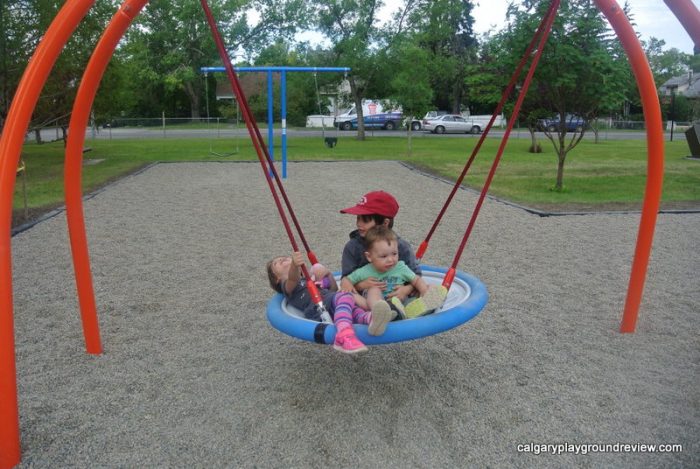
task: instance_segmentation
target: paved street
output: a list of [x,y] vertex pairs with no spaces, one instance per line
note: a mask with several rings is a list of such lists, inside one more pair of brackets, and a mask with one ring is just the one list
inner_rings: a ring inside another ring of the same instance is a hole
[[[248,134],[246,129],[242,127],[237,129],[182,129],[171,127],[162,128],[154,127],[135,128],[131,127],[101,129],[95,133],[91,128],[86,131],[86,138],[111,139],[144,138],[207,138],[239,136],[247,138]],[[317,138],[323,136],[354,137],[357,131],[338,131],[334,129],[326,129],[324,133],[322,129],[295,129],[287,129],[287,138]],[[642,131],[607,131],[600,131],[599,138],[603,140],[638,139],[644,139],[646,134]],[[446,134],[438,135],[422,131],[413,132],[413,138],[464,138],[471,139],[478,138],[478,135],[464,134]],[[368,130],[366,136],[406,138],[407,132],[403,130],[390,131],[382,130]],[[531,138],[527,130],[516,129],[511,132],[511,138]],[[501,138],[505,131],[501,129],[494,129],[489,133],[489,137]],[[267,129],[263,124],[260,128],[263,136],[267,136]],[[584,139],[594,139],[593,132],[587,132]],[[673,137],[684,139],[683,133],[677,132]],[[274,129],[275,136],[281,136],[281,129]],[[47,131],[48,138],[56,132]]]

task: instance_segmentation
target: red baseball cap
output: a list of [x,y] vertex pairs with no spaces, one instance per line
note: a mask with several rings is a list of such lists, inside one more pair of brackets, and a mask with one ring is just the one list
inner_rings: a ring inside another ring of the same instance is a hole
[[377,214],[389,218],[394,218],[399,211],[399,205],[395,198],[389,193],[382,191],[373,191],[364,195],[358,203],[354,206],[340,210],[340,213],[359,215],[372,215]]

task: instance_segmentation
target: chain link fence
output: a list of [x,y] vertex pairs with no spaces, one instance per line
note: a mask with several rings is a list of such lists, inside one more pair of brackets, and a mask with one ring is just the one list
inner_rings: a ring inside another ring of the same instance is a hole
[[[152,138],[192,138],[213,139],[248,135],[245,123],[239,118],[206,117],[196,118],[179,118],[162,117],[158,118],[111,118],[103,125],[92,125],[86,129],[86,139],[129,139]],[[645,121],[598,119],[593,125],[600,139],[621,139],[627,134],[632,138],[638,138],[645,130]],[[32,128],[26,135],[25,142],[50,142],[64,139],[64,127],[54,126],[48,126],[40,128]],[[664,130],[669,139],[672,132],[679,136],[691,126],[693,122],[664,121]],[[390,132],[382,130],[372,134],[378,137],[386,132],[386,135],[406,134],[405,130]],[[515,127],[514,137],[528,135],[528,129]],[[304,128],[292,129],[298,133],[318,131],[318,126]],[[259,122],[262,131],[267,126],[267,122]],[[593,129],[589,128],[587,135],[595,135]],[[279,128],[275,128],[275,134],[279,134]],[[419,136],[422,132],[413,132]]]

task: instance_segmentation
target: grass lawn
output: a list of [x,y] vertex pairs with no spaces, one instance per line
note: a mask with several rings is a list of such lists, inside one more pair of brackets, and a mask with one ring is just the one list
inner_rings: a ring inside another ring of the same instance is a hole
[[[646,142],[642,140],[606,140],[597,144],[587,141],[581,142],[567,157],[564,176],[564,191],[552,191],[556,175],[556,157],[549,141],[542,138],[543,154],[528,154],[529,139],[512,138],[507,146],[490,190],[492,195],[521,204],[553,210],[576,207],[597,208],[640,208],[646,177]],[[85,165],[83,169],[83,188],[86,193],[155,161],[187,161],[258,160],[249,139],[216,139],[164,139],[118,140],[87,140],[85,144],[93,149],[84,155],[85,160],[103,160],[96,164]],[[392,137],[371,137],[363,142],[341,134],[338,144],[334,149],[327,148],[320,137],[288,139],[288,159],[293,160],[401,160],[443,177],[456,181],[478,138],[414,138],[412,145],[412,154],[408,156],[406,139]],[[63,204],[63,143],[56,142],[49,144],[26,144],[22,156],[26,163],[26,180],[28,205],[34,214]],[[700,161],[684,158],[690,152],[684,138],[666,144],[663,208],[700,208]],[[482,186],[500,142],[498,138],[487,138],[464,182],[477,190]],[[23,190],[21,173],[15,186],[15,217],[19,223],[23,222]],[[238,144],[241,152],[228,157],[215,156],[210,150],[222,154],[229,152]],[[280,150],[276,145],[275,156],[279,160]]]

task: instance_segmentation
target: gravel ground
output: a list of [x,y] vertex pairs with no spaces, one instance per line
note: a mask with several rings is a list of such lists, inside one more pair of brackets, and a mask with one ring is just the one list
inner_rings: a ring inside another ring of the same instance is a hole
[[[618,333],[639,220],[636,214],[607,214],[542,218],[487,199],[459,267],[484,281],[491,297],[483,312],[464,326],[422,340],[374,347],[365,355],[349,357],[324,346],[299,341],[273,330],[265,318],[265,305],[271,295],[263,267],[269,257],[290,252],[289,245],[258,165],[250,163],[160,164],[113,184],[84,203],[104,352],[102,356],[85,354],[63,213],[13,237],[15,320],[23,468],[100,467],[289,467],[432,468],[465,467],[700,467],[699,305],[700,214],[660,214],[636,334]],[[395,162],[291,163],[285,184],[307,238],[323,263],[339,270],[341,249],[355,220],[337,210],[355,203],[364,192],[380,188],[392,192],[402,205],[394,228],[415,246],[421,241],[451,187]],[[461,190],[426,253],[426,264],[449,265],[477,196]],[[643,453],[536,454],[519,452],[517,446],[535,444],[680,444],[683,452]]]

